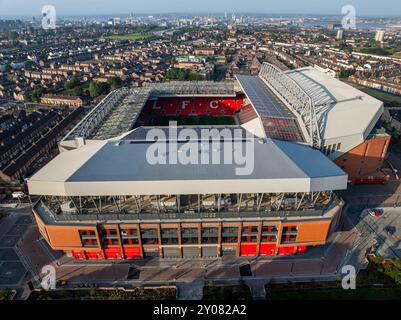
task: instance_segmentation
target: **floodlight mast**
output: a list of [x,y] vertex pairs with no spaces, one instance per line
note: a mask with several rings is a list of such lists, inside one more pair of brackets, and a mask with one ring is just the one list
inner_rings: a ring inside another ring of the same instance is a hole
[[295,80],[294,80],[274,65],[265,62],[262,65],[259,76],[264,82],[280,99],[297,117],[301,126],[301,128],[309,145],[317,149],[321,149],[321,139],[316,114],[316,110],[314,101],[310,95],[297,84]]

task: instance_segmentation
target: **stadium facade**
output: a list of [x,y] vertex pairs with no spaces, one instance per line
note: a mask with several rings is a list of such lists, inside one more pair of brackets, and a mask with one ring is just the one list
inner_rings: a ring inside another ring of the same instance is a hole
[[[344,204],[335,191],[347,189],[348,180],[379,176],[390,138],[376,129],[376,125],[383,111],[381,102],[313,68],[305,68],[284,73],[268,63],[263,65],[259,76],[237,76],[235,83],[187,82],[151,84],[135,89],[122,88],[111,93],[84,118],[59,144],[61,153],[28,181],[30,194],[41,196],[32,209],[41,234],[54,250],[62,250],[76,259],[127,259],[154,256],[162,258],[194,258],[207,257],[291,254],[301,254],[311,247],[325,244],[328,237],[338,226]],[[158,143],[174,144],[176,149],[166,149],[165,155],[177,158],[189,142],[198,144],[196,162],[149,162],[148,149]],[[252,145],[252,170],[244,174],[237,174],[241,165],[233,161],[204,161],[231,149],[230,160],[251,141]],[[208,124],[185,125],[198,117]],[[171,119],[179,120],[178,126],[164,126]],[[189,139],[188,133],[200,133]],[[151,135],[156,129],[159,136]]]

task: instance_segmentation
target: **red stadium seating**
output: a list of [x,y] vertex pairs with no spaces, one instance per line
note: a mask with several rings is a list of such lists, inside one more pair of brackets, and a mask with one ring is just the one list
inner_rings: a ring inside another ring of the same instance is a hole
[[243,103],[243,98],[230,98],[224,97],[220,98],[210,97],[176,97],[174,98],[159,98],[156,100],[149,100],[145,106],[145,110],[155,116],[175,116],[206,115],[214,116],[233,115],[235,111],[239,110]]

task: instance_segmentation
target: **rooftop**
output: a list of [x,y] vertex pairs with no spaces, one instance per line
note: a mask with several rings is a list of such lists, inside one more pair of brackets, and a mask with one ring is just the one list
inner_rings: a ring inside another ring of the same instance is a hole
[[[227,165],[223,162],[224,149],[233,144],[229,141],[203,141],[195,146],[199,164],[192,163],[184,164],[181,160],[177,163],[153,164],[149,160],[149,149],[156,144],[152,142],[136,141],[94,141],[80,148],[60,154],[31,178],[28,183],[30,193],[39,195],[84,196],[118,195],[177,194],[234,193],[246,191],[251,193],[264,192],[305,192],[346,189],[347,175],[320,152],[307,146],[289,142],[267,139],[264,144],[252,139],[252,143],[246,144],[249,149],[253,145],[254,150],[248,149],[252,154],[247,156],[245,166],[238,165],[233,161]],[[178,151],[185,145],[193,145],[196,141],[189,142],[178,142]],[[244,167],[250,170],[244,175],[239,173],[238,169]],[[219,158],[218,164],[213,164],[211,160],[212,155]],[[239,146],[234,144],[230,154],[235,159],[233,153]],[[202,157],[208,157],[207,164],[203,164]],[[169,150],[166,150],[165,156],[170,157]],[[241,148],[245,150],[245,143],[242,143]],[[180,150],[174,155],[180,157]]]
[[261,117],[268,117],[286,119],[294,119],[295,115],[288,109],[264,83],[258,76],[237,75],[236,77],[242,88],[248,98],[250,102],[257,112]]
[[151,97],[178,96],[182,95],[186,96],[191,95],[195,95],[200,96],[204,95],[208,97],[215,96],[235,96],[234,84],[232,83],[221,82],[203,81],[171,81],[173,82],[153,83],[145,83],[145,88],[151,89]]
[[312,98],[315,104],[316,114],[322,140],[324,140],[355,135],[361,135],[365,140],[384,111],[382,102],[355,88],[350,85],[332,77],[312,67],[308,67],[287,72]]

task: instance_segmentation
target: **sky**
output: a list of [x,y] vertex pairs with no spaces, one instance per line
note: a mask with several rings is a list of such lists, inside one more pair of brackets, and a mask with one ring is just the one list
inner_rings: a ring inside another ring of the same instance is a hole
[[401,5],[400,0],[287,0],[0,0],[0,17],[39,16],[44,5],[54,5],[58,15],[75,15],[120,14],[133,12],[137,14],[142,13],[152,14],[163,13],[209,13],[226,12],[246,13],[287,14],[291,13],[300,14],[336,14],[340,15],[342,6],[350,4],[355,6],[357,12],[357,16],[396,16],[401,17]]

